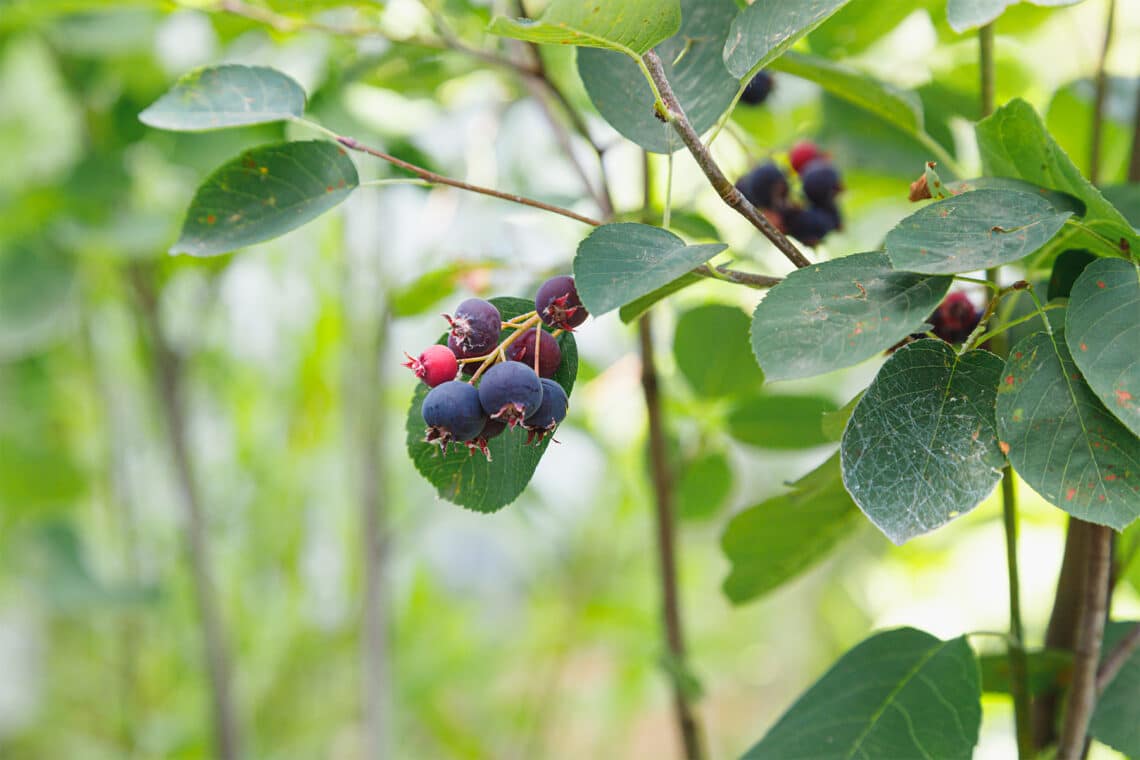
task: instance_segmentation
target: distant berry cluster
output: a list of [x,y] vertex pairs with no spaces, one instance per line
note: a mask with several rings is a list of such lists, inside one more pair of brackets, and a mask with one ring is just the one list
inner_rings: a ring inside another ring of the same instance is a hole
[[737,189],[779,229],[808,246],[817,246],[829,232],[843,228],[836,198],[843,188],[840,174],[828,157],[814,143],[805,140],[794,144],[788,155],[790,166],[798,177],[803,202],[792,197],[787,176],[776,163],[769,161],[759,165],[743,176],[736,183]]
[[[452,315],[444,315],[449,327],[446,344],[429,346],[417,357],[407,356],[406,366],[431,389],[422,403],[422,416],[427,427],[424,441],[437,444],[445,455],[452,444],[481,452],[489,459],[488,441],[519,426],[527,432],[527,443],[538,442],[554,432],[567,413],[568,397],[561,385],[552,379],[563,361],[557,336],[578,326],[589,316],[580,300],[572,276],[558,276],[545,281],[536,292],[535,310],[504,321],[496,305],[476,297],[461,302]],[[466,381],[456,380],[460,373],[472,376]]]

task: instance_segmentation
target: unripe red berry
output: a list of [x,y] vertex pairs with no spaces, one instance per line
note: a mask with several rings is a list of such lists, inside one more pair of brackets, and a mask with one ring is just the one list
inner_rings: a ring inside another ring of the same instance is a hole
[[956,344],[965,341],[977,326],[980,319],[980,313],[973,303],[964,292],[956,291],[948,295],[929,319],[933,327],[932,332],[938,337],[950,343]]
[[792,147],[789,153],[789,160],[794,170],[797,174],[801,174],[804,168],[810,163],[816,159],[826,157],[816,144],[808,140],[801,140]]
[[446,346],[436,344],[427,348],[416,359],[405,353],[408,360],[402,365],[411,369],[415,375],[427,385],[433,388],[445,382],[455,379],[458,369],[458,362],[453,352]]

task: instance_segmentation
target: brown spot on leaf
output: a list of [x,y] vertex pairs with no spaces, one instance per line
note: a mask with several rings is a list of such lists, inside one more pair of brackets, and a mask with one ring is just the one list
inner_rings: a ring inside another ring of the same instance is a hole
[[1010,450],[1010,446],[1007,442],[1003,441],[999,441],[999,447],[1003,454],[1008,455]]

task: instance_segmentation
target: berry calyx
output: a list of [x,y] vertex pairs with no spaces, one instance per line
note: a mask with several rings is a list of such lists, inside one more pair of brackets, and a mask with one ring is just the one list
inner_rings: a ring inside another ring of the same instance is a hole
[[794,144],[789,153],[789,160],[794,170],[797,174],[801,174],[805,167],[816,159],[826,158],[826,154],[823,153],[816,144],[808,140],[801,140]]
[[472,298],[464,301],[456,308],[454,316],[444,314],[450,326],[447,347],[460,359],[470,358],[487,354],[497,345],[502,324],[499,310],[491,303],[482,299]]
[[509,361],[494,365],[485,373],[478,389],[478,398],[486,415],[494,419],[502,421],[512,428],[523,421],[538,408],[541,403],[543,394],[543,386],[538,376],[531,367],[518,362]]
[[489,441],[502,433],[506,429],[506,425],[503,421],[488,418],[479,434],[473,439],[466,443],[469,450],[469,454],[479,451],[483,454],[488,462],[493,461],[488,446]]
[[814,204],[818,206],[832,206],[836,196],[843,188],[839,172],[827,159],[817,158],[806,165],[800,175],[804,195]]
[[774,163],[768,162],[757,167],[739,179],[736,183],[737,188],[753,206],[760,208],[781,209],[787,205],[788,185],[785,175]]
[[980,313],[973,303],[964,292],[956,291],[948,295],[929,319],[933,327],[932,331],[936,336],[949,343],[956,344],[964,342],[977,326],[980,319]]
[[520,362],[534,368],[535,360],[536,338],[539,342],[538,347],[538,375],[543,378],[552,378],[561,363],[561,350],[557,340],[548,332],[533,327],[525,332],[507,347],[505,354],[507,360]]
[[741,96],[740,101],[749,105],[760,105],[769,97],[774,85],[774,80],[770,73],[764,71],[760,71],[752,78],[746,86]]
[[421,412],[427,427],[425,442],[438,444],[445,454],[449,444],[471,441],[483,430],[487,417],[481,404],[478,390],[467,383],[453,380],[440,384],[429,391],[423,402]]
[[436,344],[427,348],[416,358],[404,353],[408,360],[401,365],[411,369],[417,378],[421,379],[426,385],[433,388],[450,380],[454,380],[458,371],[458,363],[454,354],[448,347]]
[[569,331],[581,324],[588,317],[588,313],[580,300],[573,277],[563,275],[550,278],[540,286],[536,294],[535,303],[536,311],[544,323],[552,327]]
[[540,442],[548,435],[550,435],[566,416],[568,405],[568,398],[562,386],[552,380],[545,378],[541,380],[543,394],[541,403],[524,421],[523,426],[528,432],[527,443]]

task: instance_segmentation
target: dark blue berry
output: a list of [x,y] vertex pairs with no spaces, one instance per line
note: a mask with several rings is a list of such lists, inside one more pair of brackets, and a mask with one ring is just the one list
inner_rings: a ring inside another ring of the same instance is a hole
[[774,81],[771,75],[765,71],[760,71],[751,79],[741,95],[741,101],[750,105],[760,105],[766,100],[773,88]]
[[798,208],[789,210],[785,215],[785,222],[788,234],[808,246],[815,246],[830,232],[836,228],[837,219],[826,211],[819,208],[810,207],[805,209]]
[[444,451],[451,442],[465,442],[473,439],[483,430],[487,417],[480,402],[478,390],[469,384],[453,380],[441,384],[432,389],[424,399],[422,406],[422,416],[428,426],[426,442],[438,443]]
[[524,427],[528,432],[528,444],[536,438],[540,441],[547,435],[551,433],[566,416],[568,405],[568,399],[563,387],[551,379],[541,379],[543,393],[542,400],[538,407],[524,420]]
[[808,164],[800,174],[804,195],[814,204],[818,206],[833,206],[835,197],[842,189],[841,178],[837,169],[827,159],[816,159]]
[[450,329],[447,344],[458,359],[470,358],[489,354],[497,345],[502,326],[500,311],[491,303],[482,299],[472,298],[464,301],[456,308],[454,316],[444,315],[450,325]]
[[571,330],[584,322],[588,314],[579,297],[573,277],[563,275],[551,278],[542,284],[536,293],[535,308],[544,323],[556,328]]
[[760,208],[781,209],[786,205],[788,192],[788,185],[785,175],[774,163],[769,162],[756,167],[737,181],[736,187],[752,205]]
[[493,366],[485,372],[478,389],[479,400],[485,413],[492,418],[503,421],[512,427],[521,422],[538,408],[542,400],[543,390],[539,377],[530,366],[517,362],[507,361]]
[[561,350],[557,340],[549,332],[533,328],[526,331],[507,347],[505,353],[507,360],[521,362],[534,368],[535,362],[535,346],[536,336],[541,335],[538,356],[538,373],[540,377],[547,378],[553,377],[561,363]]

